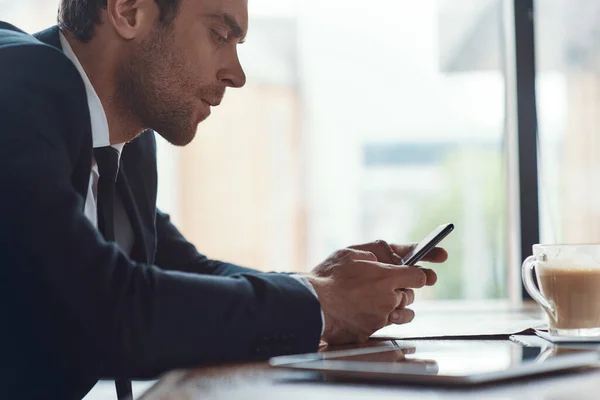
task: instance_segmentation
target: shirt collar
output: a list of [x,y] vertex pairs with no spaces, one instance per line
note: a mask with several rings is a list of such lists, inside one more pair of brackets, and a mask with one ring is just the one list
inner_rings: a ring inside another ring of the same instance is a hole
[[86,92],[89,110],[93,143],[93,148],[104,147],[109,145],[117,150],[120,156],[125,143],[111,145],[110,141],[108,124],[105,112],[99,98],[88,77],[69,43],[61,31],[59,33],[61,45],[64,53],[73,63],[80,74],[83,80]]

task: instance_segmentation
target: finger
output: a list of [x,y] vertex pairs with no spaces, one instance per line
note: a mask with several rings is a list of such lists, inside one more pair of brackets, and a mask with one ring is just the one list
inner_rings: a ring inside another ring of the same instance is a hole
[[406,299],[406,303],[404,307],[405,307],[412,304],[414,301],[415,295],[414,290],[410,289],[403,289],[402,291],[404,292],[404,296]]
[[421,269],[425,274],[427,278],[426,286],[433,286],[437,281],[437,274],[431,269],[425,268],[421,268]]
[[398,300],[397,300],[396,304],[395,309],[407,307],[406,306],[408,303],[408,298],[403,289],[395,289],[395,292]]
[[[441,263],[447,260],[448,256],[447,251],[443,248],[439,247],[435,247],[428,253],[422,258],[422,261],[437,263]],[[407,245],[403,245],[389,244],[394,253],[402,257],[403,257],[415,247],[417,243]]]
[[403,350],[401,349],[397,349],[395,350],[394,350],[396,357],[396,361],[401,361],[405,359],[405,354]]
[[396,324],[403,324],[411,322],[414,318],[414,311],[410,309],[405,308],[403,309],[397,309],[393,311],[390,314],[388,318],[389,322]]
[[401,257],[393,251],[392,247],[386,242],[382,240],[378,240],[373,242],[357,245],[351,246],[348,248],[362,251],[366,251],[370,252],[376,256],[378,261],[384,263],[390,264],[401,265],[403,261]]
[[412,266],[399,266],[379,263],[379,266],[389,274],[389,283],[393,285],[393,289],[400,288],[422,288],[427,282],[427,275],[423,272],[421,268]]

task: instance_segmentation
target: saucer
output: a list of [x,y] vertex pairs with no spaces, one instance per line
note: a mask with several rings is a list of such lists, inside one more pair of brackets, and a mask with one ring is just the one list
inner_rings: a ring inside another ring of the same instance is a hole
[[600,336],[551,336],[548,332],[544,330],[534,329],[536,335],[544,339],[553,343],[600,343]]

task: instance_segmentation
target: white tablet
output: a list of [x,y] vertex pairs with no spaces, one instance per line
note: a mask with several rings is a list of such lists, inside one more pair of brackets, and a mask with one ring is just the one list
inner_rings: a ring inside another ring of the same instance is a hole
[[507,341],[391,341],[388,345],[350,350],[276,357],[269,360],[272,367],[321,372],[327,378],[342,379],[416,383],[461,385],[483,383],[576,368],[600,365],[600,357],[596,348],[573,348],[553,345],[529,346]]

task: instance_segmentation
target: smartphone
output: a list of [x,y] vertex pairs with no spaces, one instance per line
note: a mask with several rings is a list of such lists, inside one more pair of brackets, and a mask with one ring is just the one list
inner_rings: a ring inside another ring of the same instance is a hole
[[427,254],[444,238],[454,229],[454,225],[452,223],[448,223],[439,226],[435,229],[424,239],[420,242],[407,254],[403,258],[403,265],[408,265],[413,266],[417,263]]

